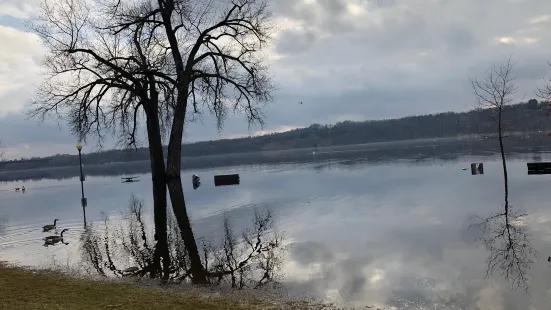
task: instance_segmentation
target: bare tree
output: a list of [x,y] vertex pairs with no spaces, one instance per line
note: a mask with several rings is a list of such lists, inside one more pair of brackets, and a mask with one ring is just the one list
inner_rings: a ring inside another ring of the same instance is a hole
[[[44,40],[50,52],[46,64],[53,76],[39,94],[39,107],[34,114],[58,113],[60,109],[65,108],[74,132],[83,138],[91,131],[101,138],[104,129],[121,132],[130,145],[134,146],[140,106],[145,110],[152,163],[154,197],[161,196],[154,185],[161,180],[166,181],[173,209],[190,261],[194,283],[208,282],[187,212],[180,174],[181,167],[183,132],[187,114],[199,114],[204,109],[214,114],[220,130],[229,110],[245,113],[249,124],[263,124],[262,105],[272,100],[269,92],[273,89],[261,53],[271,33],[270,15],[266,0],[237,0],[232,2],[189,0],[142,0],[137,2],[128,0],[97,0],[89,8],[83,0],[62,0],[54,6],[43,5],[43,18],[34,29]],[[162,151],[159,129],[162,124],[170,128],[166,169],[162,175],[160,166]],[[160,224],[166,217],[159,200],[155,221]],[[155,106],[144,102],[159,102]],[[64,79],[59,75],[70,75]]]
[[[0,153],[0,161],[3,161],[4,159],[4,153],[2,150]],[[0,138],[0,150],[2,147],[2,141]]]
[[[185,210],[185,201],[180,178],[183,130],[188,103],[197,111],[199,102],[203,102],[215,115],[220,127],[230,104],[234,110],[244,109],[249,123],[263,122],[261,111],[256,104],[267,102],[271,99],[270,94],[271,84],[259,53],[269,37],[269,13],[266,2],[261,0],[237,0],[225,6],[218,2],[211,1],[204,8],[193,10],[200,7],[199,1],[195,2],[191,8],[187,5],[188,1],[158,0],[161,15],[174,60],[177,78],[177,97],[168,146],[167,169],[168,186],[172,204],[182,209],[181,216],[177,218],[181,223],[180,228],[184,227],[191,259],[192,267],[197,273],[197,283],[208,280],[199,273],[204,267],[199,266],[193,236]],[[182,45],[178,37],[193,38]]]
[[[546,117],[547,115],[548,117],[551,112],[551,75],[546,78],[544,78],[542,86],[538,86],[535,92],[538,97],[544,100],[547,104],[547,108]],[[549,66],[551,67],[551,62],[548,62]]]
[[513,288],[523,287],[528,290],[528,281],[527,272],[533,262],[535,251],[530,243],[531,239],[526,228],[523,223],[526,213],[515,211],[509,201],[509,194],[507,166],[503,140],[506,136],[507,124],[504,123],[504,109],[514,101],[513,97],[518,87],[514,82],[515,78],[513,73],[514,65],[510,57],[506,64],[491,67],[482,80],[470,80],[480,109],[490,109],[492,117],[496,124],[501,156],[504,181],[504,204],[502,210],[485,218],[478,217],[479,221],[469,228],[479,228],[483,235],[480,239],[490,253],[487,262],[487,277],[495,271],[499,271],[510,281]]
[[[51,115],[67,121],[72,131],[83,142],[91,135],[96,136],[100,145],[108,133],[121,135],[120,142],[130,147],[136,147],[140,121],[145,117],[150,152],[156,227],[157,253],[155,261],[159,268],[162,256],[165,272],[170,264],[166,240],[167,196],[164,159],[161,136],[163,124],[162,120],[169,118],[175,89],[165,81],[171,79],[166,73],[170,71],[166,52],[159,48],[156,39],[156,29],[148,23],[139,21],[122,31],[114,34],[109,28],[109,23],[118,19],[108,7],[88,4],[85,0],[44,0],[41,6],[39,18],[30,25],[41,38],[48,51],[42,64],[46,71],[46,79],[37,92],[30,115],[42,119]],[[130,10],[140,11],[138,7]]]
[[483,109],[491,109],[493,119],[497,126],[497,132],[502,162],[502,166],[504,179],[505,205],[505,215],[507,216],[509,204],[508,199],[509,192],[508,187],[508,182],[507,167],[503,141],[507,125],[504,122],[504,111],[508,105],[512,103],[514,99],[513,96],[518,88],[514,82],[516,78],[513,73],[514,65],[510,57],[505,65],[493,65],[487,72],[482,80],[472,79],[471,84],[478,104],[478,108]]
[[[551,101],[551,75],[546,78],[544,78],[542,86],[538,86],[535,93],[540,98],[548,102]],[[548,62],[549,66],[551,67],[551,62]]]
[[[174,85],[177,94],[174,107],[168,146],[166,173],[167,183],[174,212],[182,234],[190,258],[194,281],[198,283],[206,283],[207,279],[205,268],[201,264],[199,253],[186,208],[180,173],[181,167],[183,133],[189,104],[193,110],[191,114],[201,113],[201,106],[213,113],[220,129],[230,107],[236,112],[243,111],[247,117],[248,124],[263,123],[262,104],[271,101],[270,92],[273,88],[267,73],[267,67],[263,65],[261,52],[270,35],[270,13],[265,0],[238,0],[229,2],[189,0],[158,0],[154,3],[146,0],[142,6],[150,8],[141,18],[154,25],[163,27],[168,49],[171,53],[176,77]],[[134,17],[112,29],[119,31],[124,29],[136,21]],[[122,8],[131,4],[113,0],[113,7]]]

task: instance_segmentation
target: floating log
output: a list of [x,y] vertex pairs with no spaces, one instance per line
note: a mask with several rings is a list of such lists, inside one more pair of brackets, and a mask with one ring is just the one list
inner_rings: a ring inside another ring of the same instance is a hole
[[536,175],[547,174],[551,174],[551,162],[538,162],[534,163],[527,163],[528,173],[528,175]]
[[215,186],[237,185],[241,184],[240,183],[240,178],[239,174],[232,174],[230,175],[216,175],[214,176],[214,180]]

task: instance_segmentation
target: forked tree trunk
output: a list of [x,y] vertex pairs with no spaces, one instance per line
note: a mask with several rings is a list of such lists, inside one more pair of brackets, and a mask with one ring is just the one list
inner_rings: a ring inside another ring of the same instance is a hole
[[154,264],[153,269],[155,273],[161,271],[161,257],[162,259],[162,270],[161,274],[164,281],[169,278],[170,257],[167,238],[167,190],[166,183],[165,166],[159,121],[157,96],[154,93],[152,101],[143,106],[147,116],[147,130],[149,146],[152,179],[154,210],[155,238],[156,242],[154,257]]

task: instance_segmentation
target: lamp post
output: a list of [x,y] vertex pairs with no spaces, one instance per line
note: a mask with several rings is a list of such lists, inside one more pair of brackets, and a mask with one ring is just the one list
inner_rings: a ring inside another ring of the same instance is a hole
[[80,142],[79,141],[76,145],[79,155],[80,174],[81,190],[81,204],[83,209],[84,221],[84,227],[86,227],[86,213],[85,209],[87,205],[87,201],[85,197],[84,196],[84,188],[83,186],[84,178],[82,166],[82,155],[81,157],[82,146]]

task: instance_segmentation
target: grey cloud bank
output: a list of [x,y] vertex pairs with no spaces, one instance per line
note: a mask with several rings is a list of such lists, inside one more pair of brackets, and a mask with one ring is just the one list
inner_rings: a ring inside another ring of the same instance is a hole
[[[533,91],[548,73],[547,61],[550,61],[551,35],[548,30],[551,24],[551,2],[544,0],[447,0],[319,0],[315,1],[279,0],[271,2],[278,28],[269,61],[277,87],[274,104],[266,108],[267,124],[265,131],[275,131],[304,126],[314,123],[332,123],[348,119],[356,120],[388,118],[447,111],[461,111],[473,107],[474,103],[468,78],[480,76],[488,66],[505,61],[511,54],[517,62],[516,69],[519,87],[518,99],[535,97]],[[67,150],[73,147],[71,135],[53,126],[40,127],[39,134],[33,121],[14,116],[22,111],[37,78],[40,50],[30,35],[12,36],[23,31],[16,24],[29,12],[32,1],[8,1],[0,5],[6,8],[0,23],[0,38],[12,38],[0,48],[0,94],[0,134],[9,149],[8,155],[33,156],[38,148],[42,156],[57,153],[50,145],[66,144]],[[191,124],[187,129],[187,141],[242,136],[255,133],[260,128],[253,128],[250,132],[242,116],[232,116],[226,121],[223,131],[220,135],[210,117],[205,115],[204,121]],[[30,139],[33,134],[41,139]],[[24,60],[25,66],[17,65]]]

